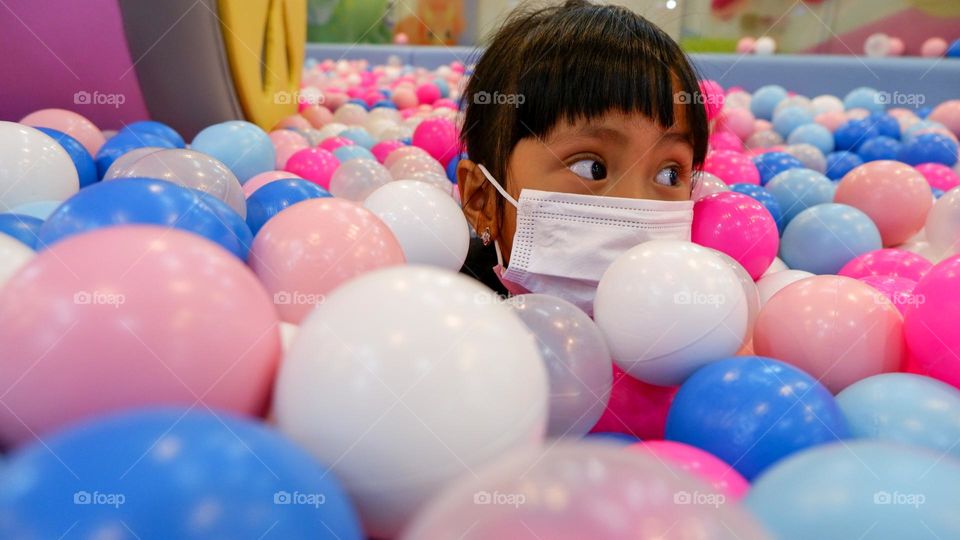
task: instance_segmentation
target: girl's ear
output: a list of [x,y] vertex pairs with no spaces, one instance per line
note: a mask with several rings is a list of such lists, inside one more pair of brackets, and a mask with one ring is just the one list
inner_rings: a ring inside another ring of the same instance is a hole
[[498,194],[493,186],[489,184],[477,165],[468,159],[464,159],[459,162],[457,169],[458,187],[460,191],[463,211],[469,224],[474,227],[478,235],[482,237],[485,230],[489,229],[490,241],[497,240],[500,228],[498,206]]

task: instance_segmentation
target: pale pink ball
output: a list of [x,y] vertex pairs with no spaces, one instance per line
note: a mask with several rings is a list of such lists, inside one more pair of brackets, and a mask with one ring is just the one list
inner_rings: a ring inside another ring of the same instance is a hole
[[287,129],[310,129],[312,126],[308,120],[299,114],[293,114],[282,119],[274,126],[274,130]]
[[278,180],[288,178],[299,179],[300,177],[292,173],[285,171],[268,171],[259,174],[251,178],[242,186],[244,197],[248,198],[258,189],[271,182]]
[[416,94],[418,101],[423,104],[433,104],[438,99],[442,97],[440,89],[434,83],[424,83],[417,87]]
[[934,37],[926,40],[921,47],[921,56],[930,58],[933,57],[943,57],[948,47],[947,41],[939,37]]
[[349,100],[349,96],[345,92],[329,90],[325,94],[325,104],[329,109],[334,110],[345,104]]
[[329,137],[321,141],[316,147],[332,152],[338,148],[345,146],[352,146],[356,144],[351,140],[344,137],[335,136],[333,137]]
[[905,45],[902,39],[895,37],[891,37],[889,43],[889,47],[888,54],[891,56],[899,56],[903,54],[905,50]]
[[766,120],[760,119],[756,119],[754,123],[754,132],[768,131],[773,130],[772,123]]
[[856,120],[863,119],[869,116],[871,112],[866,109],[862,108],[855,108],[846,111],[846,116],[848,120]]
[[719,119],[719,123],[742,140],[746,140],[754,131],[755,123],[755,118],[749,109],[735,108],[732,109],[726,109],[721,115]]
[[33,127],[41,127],[58,130],[76,139],[94,157],[102,145],[106,142],[106,138],[96,126],[84,116],[69,110],[52,108],[35,111],[22,118],[19,123]]
[[848,121],[846,115],[843,111],[830,111],[817,115],[814,119],[815,122],[820,125],[833,132]]
[[293,154],[310,146],[306,138],[299,133],[288,129],[283,129],[270,132],[269,137],[275,149],[275,167],[282,170],[287,161]]
[[410,88],[398,86],[393,93],[392,98],[393,103],[402,111],[416,107],[419,103],[416,93]]
[[960,100],[956,99],[946,101],[940,104],[929,114],[928,119],[934,121],[938,122],[943,125],[955,135],[960,136]]
[[755,38],[749,36],[745,36],[740,39],[737,43],[736,48],[736,52],[740,54],[748,54],[752,52],[755,46],[756,42]]
[[447,108],[455,111],[458,110],[458,106],[453,100],[446,98],[441,98],[434,103],[434,108]]
[[332,122],[333,114],[330,109],[322,105],[311,105],[302,111],[302,116],[307,120],[310,125],[308,128],[312,126],[313,128],[318,129]]

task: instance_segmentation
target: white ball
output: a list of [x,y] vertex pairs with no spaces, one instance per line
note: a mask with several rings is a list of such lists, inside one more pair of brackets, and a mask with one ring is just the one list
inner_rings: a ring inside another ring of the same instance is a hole
[[484,286],[461,274],[424,266],[400,266],[365,274],[336,289],[304,321],[280,369],[273,406],[280,430],[311,452],[322,463],[329,465],[356,504],[369,537],[396,537],[414,512],[449,482],[513,449],[536,448],[543,441],[548,403],[548,379],[533,338],[523,323]]
[[699,367],[734,354],[744,342],[747,330],[749,310],[744,290],[736,273],[713,250],[688,242],[673,240],[655,240],[640,244],[624,253],[614,261],[601,278],[594,303],[594,318],[605,336],[617,365],[631,376],[652,384],[667,386],[680,384]]
[[79,191],[79,178],[73,162],[67,152],[57,141],[35,128],[12,122],[0,121],[0,211],[6,211],[22,204],[37,201],[51,200],[62,201]]
[[823,153],[816,147],[807,143],[788,145],[783,151],[797,158],[806,168],[811,169],[823,174],[826,169],[826,159]]
[[336,169],[330,179],[329,190],[333,196],[357,202],[361,202],[377,189],[388,184],[392,179],[389,171],[377,161],[366,159],[354,159],[343,163]]
[[926,239],[929,244],[930,252],[936,254],[941,258],[947,257],[960,252],[960,187],[955,187],[942,195],[936,202],[928,214],[925,229]]
[[0,233],[0,288],[24,265],[28,262],[35,256],[35,252],[25,244],[14,238],[6,234]]
[[775,107],[773,112],[773,116],[776,117],[779,112],[789,107],[798,107],[808,111],[812,111],[812,102],[808,97],[801,95],[795,95],[793,96],[789,96],[778,103]]
[[[348,128],[348,126],[342,123],[336,122],[332,122],[322,127],[320,130],[316,130],[316,140],[319,142],[331,137],[337,136]],[[311,143],[315,145],[317,143]]]
[[334,122],[345,124],[349,126],[358,126],[363,125],[368,113],[362,106],[354,103],[347,103],[340,106],[334,113],[333,118]]
[[721,192],[729,191],[729,186],[721,179],[711,173],[701,170],[698,174],[692,191],[691,200],[696,201],[713,194]]
[[298,325],[280,320],[279,325],[282,349],[286,353],[289,349],[299,329]]
[[763,36],[756,40],[754,47],[755,54],[762,55],[770,55],[775,53],[777,45],[773,37]]
[[725,95],[723,109],[733,109],[737,108],[749,110],[752,99],[752,95],[748,92],[737,90]]
[[421,155],[408,155],[387,165],[393,178],[398,180],[407,178],[416,173],[423,172],[433,173],[437,175],[445,177],[446,173],[442,165],[435,159],[427,154]]
[[811,101],[812,111],[814,115],[829,112],[842,112],[845,110],[843,102],[841,99],[833,95],[826,94],[817,96]]
[[788,269],[763,276],[757,281],[757,285],[760,295],[761,306],[765,305],[770,298],[780,290],[790,284],[805,278],[815,276],[812,273],[800,270],[790,270]]
[[771,130],[764,130],[753,133],[745,142],[745,146],[749,149],[762,148],[767,148],[778,145],[782,145],[784,141],[783,137],[775,131]]
[[884,57],[889,55],[891,50],[891,40],[889,36],[880,32],[869,35],[864,43],[864,52],[867,57]]
[[761,276],[761,278],[771,274],[783,271],[790,269],[779,257],[775,257],[768,268]]
[[366,198],[363,205],[387,224],[399,242],[408,263],[430,265],[457,271],[462,267],[467,255],[469,244],[469,228],[462,210],[449,195],[424,182],[413,180],[401,180],[389,183],[377,189]]

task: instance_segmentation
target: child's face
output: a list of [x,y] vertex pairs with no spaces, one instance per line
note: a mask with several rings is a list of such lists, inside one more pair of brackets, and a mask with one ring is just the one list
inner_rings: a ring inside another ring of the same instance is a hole
[[[506,189],[517,200],[523,189],[629,198],[679,201],[690,200],[693,152],[682,116],[671,129],[664,130],[642,115],[611,112],[602,117],[570,123],[561,123],[544,139],[527,138],[520,141],[513,150],[507,168]],[[504,204],[503,219],[494,230],[506,263],[512,248],[512,241],[516,226],[516,210],[511,204]]]

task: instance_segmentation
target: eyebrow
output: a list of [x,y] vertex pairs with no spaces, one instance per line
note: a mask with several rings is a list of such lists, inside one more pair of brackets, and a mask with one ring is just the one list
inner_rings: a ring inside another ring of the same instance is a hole
[[548,141],[555,144],[561,144],[576,138],[587,137],[610,141],[615,143],[622,144],[628,139],[621,131],[600,125],[586,124],[578,129],[557,136]]

